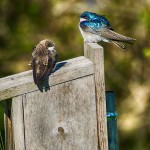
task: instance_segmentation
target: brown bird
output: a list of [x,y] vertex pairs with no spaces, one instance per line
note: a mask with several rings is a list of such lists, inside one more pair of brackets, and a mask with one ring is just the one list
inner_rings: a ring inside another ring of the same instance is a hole
[[53,42],[47,39],[40,41],[38,45],[37,44],[33,50],[32,55],[31,65],[33,70],[33,77],[35,84],[38,84],[46,79],[51,73],[54,70],[56,62],[58,61],[58,57],[56,49],[55,51],[55,46]]

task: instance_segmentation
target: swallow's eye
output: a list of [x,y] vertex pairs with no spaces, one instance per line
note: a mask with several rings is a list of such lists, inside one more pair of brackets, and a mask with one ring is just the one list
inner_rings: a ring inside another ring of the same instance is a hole
[[86,16],[83,17],[86,19],[88,19],[88,17]]

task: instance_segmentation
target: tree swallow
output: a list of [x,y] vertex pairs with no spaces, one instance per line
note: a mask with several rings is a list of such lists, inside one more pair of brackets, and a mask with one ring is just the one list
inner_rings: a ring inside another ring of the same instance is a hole
[[37,44],[33,50],[32,55],[31,65],[33,70],[33,76],[35,84],[38,84],[46,79],[50,74],[53,70],[57,61],[58,61],[58,58],[57,51],[56,51],[54,46],[55,46],[53,42],[49,40],[45,39],[45,40],[40,41],[38,45]]
[[111,27],[109,22],[103,15],[99,15],[95,13],[89,12],[85,12],[81,14],[80,17],[79,29],[83,37],[85,43],[93,43],[102,41],[107,42],[111,42],[120,47],[124,49],[125,49],[125,47],[124,43],[127,43],[132,44],[135,39],[130,37],[124,36],[113,31],[112,27]]

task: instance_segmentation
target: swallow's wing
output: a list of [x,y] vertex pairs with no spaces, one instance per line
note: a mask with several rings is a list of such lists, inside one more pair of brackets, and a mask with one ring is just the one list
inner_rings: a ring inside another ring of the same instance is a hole
[[101,37],[105,38],[109,40],[118,41],[129,43],[132,43],[135,39],[128,37],[124,36],[113,31],[107,27],[102,24],[103,23],[88,21],[84,21],[80,23],[80,27],[81,27],[83,31],[98,35]]
[[132,44],[133,40],[134,41],[136,40],[133,38],[128,37],[117,33],[109,29],[105,28],[103,30],[97,31],[100,35],[101,36],[108,39],[115,41],[119,41],[124,42],[131,44]]
[[96,21],[99,22],[101,22],[105,28],[107,28],[111,30],[113,30],[112,27],[111,27],[109,22],[104,15],[98,15],[97,19],[98,18]]
[[[83,31],[86,32],[98,35],[97,29],[98,31],[98,23],[97,22],[87,21],[82,21],[81,23],[80,21],[80,26]],[[100,24],[99,23],[99,25],[100,25]]]

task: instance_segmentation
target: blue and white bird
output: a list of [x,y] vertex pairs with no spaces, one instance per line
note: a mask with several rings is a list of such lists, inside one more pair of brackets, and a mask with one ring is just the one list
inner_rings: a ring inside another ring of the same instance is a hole
[[133,40],[134,42],[135,40],[136,39],[125,36],[124,36],[113,31],[112,27],[111,27],[109,22],[103,15],[99,15],[95,13],[89,12],[85,12],[81,14],[80,17],[79,29],[83,37],[85,43],[95,43],[102,41],[106,42],[113,43],[118,46],[124,49],[125,49],[125,47],[124,43],[126,43],[133,44]]

